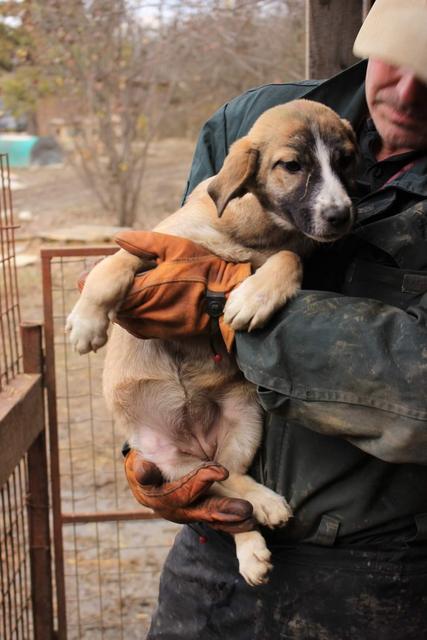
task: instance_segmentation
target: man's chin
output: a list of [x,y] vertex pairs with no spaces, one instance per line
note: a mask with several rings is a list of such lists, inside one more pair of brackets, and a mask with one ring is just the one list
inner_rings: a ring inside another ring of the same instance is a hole
[[384,103],[380,103],[373,106],[372,115],[376,127],[385,147],[396,154],[427,147],[427,120],[424,118],[416,119],[411,115],[399,111]]
[[387,122],[377,126],[377,129],[382,139],[383,145],[383,149],[389,150],[389,155],[396,155],[414,150],[417,150],[427,148],[427,140],[419,131],[415,131],[404,126],[403,125],[391,122]]

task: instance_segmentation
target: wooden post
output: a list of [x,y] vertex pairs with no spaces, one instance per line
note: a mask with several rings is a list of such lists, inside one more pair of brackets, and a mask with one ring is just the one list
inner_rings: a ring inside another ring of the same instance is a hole
[[367,6],[366,0],[328,0],[306,0],[306,78],[321,79],[327,78],[354,64],[357,60],[352,53],[352,49],[355,38],[362,23],[363,13]]
[[[34,628],[34,640],[51,640],[54,636],[53,594],[52,585],[51,550],[49,522],[48,464],[47,459],[43,394],[42,386],[40,390],[42,396],[39,409],[31,418],[40,425],[40,432],[29,449],[27,454],[28,468],[28,487],[29,491],[28,502],[29,537],[33,616]],[[42,326],[34,324],[21,324],[24,373],[42,373],[43,364],[42,349]]]
[[376,0],[363,0],[362,15],[362,21],[365,19],[375,1]]

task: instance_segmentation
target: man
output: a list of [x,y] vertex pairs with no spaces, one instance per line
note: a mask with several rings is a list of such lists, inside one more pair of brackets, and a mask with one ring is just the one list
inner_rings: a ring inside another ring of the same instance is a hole
[[371,58],[327,81],[268,86],[248,92],[219,110],[203,129],[196,150],[187,193],[203,179],[218,171],[231,143],[246,133],[261,111],[300,96],[325,103],[354,124],[362,153],[353,199],[358,209],[358,222],[353,234],[333,247],[321,248],[306,267],[305,288],[262,332],[236,335],[236,355],[244,375],[258,386],[260,399],[267,412],[263,447],[251,472],[260,480],[286,497],[293,507],[294,519],[284,528],[266,534],[275,565],[268,586],[249,588],[238,574],[231,537],[202,523],[226,530],[250,527],[250,513],[244,503],[204,498],[203,491],[216,476],[209,468],[171,485],[162,485],[158,471],[133,452],[127,452],[126,471],[136,498],[173,520],[194,523],[181,531],[167,561],[161,583],[159,603],[148,638],[200,640],[268,640],[278,638],[306,640],[420,640],[427,637],[427,87],[427,0],[377,0],[355,42],[355,53]]

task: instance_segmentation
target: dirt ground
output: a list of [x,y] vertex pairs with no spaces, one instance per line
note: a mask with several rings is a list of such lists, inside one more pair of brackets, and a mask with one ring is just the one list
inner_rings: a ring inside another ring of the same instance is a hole
[[[67,525],[63,527],[68,637],[72,640],[143,639],[156,601],[160,568],[179,527],[164,521],[128,521]],[[62,509],[64,513],[77,513],[136,510],[138,506],[130,495],[123,472],[120,449],[124,436],[110,418],[103,402],[101,388],[102,352],[81,357],[71,351],[63,331],[65,317],[78,295],[73,286],[83,265],[78,261],[70,264],[52,266],[53,285],[58,426],[60,456]],[[42,246],[57,247],[58,243],[42,242],[39,232],[85,224],[115,225],[116,221],[102,210],[95,198],[70,167],[60,166],[23,170],[12,170],[12,182],[20,187],[13,190],[14,218],[20,226],[16,234],[16,247],[18,262],[27,265],[18,267],[21,315],[24,321],[43,322],[42,288],[39,253]],[[135,228],[151,228],[160,219],[178,207],[184,188],[194,146],[191,141],[171,139],[155,144],[150,153],[140,212]]]

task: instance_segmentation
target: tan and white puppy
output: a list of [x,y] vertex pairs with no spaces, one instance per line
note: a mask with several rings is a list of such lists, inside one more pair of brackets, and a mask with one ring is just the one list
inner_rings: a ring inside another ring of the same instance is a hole
[[[326,106],[305,99],[272,108],[260,116],[247,135],[233,144],[220,172],[197,187],[183,207],[158,225],[154,230],[191,239],[224,259],[236,262],[250,261],[256,271],[231,293],[225,307],[224,318],[234,329],[254,329],[263,325],[300,287],[302,275],[301,258],[308,254],[317,242],[331,242],[349,231],[353,221],[351,202],[346,190],[356,155],[355,137],[351,127]],[[132,447],[140,449],[146,458],[157,464],[166,478],[174,480],[207,461],[216,460],[230,471],[229,479],[213,487],[217,494],[243,498],[252,502],[255,517],[262,526],[273,527],[284,525],[292,513],[285,499],[246,475],[260,442],[262,431],[262,415],[254,387],[244,380],[232,356],[225,354],[220,364],[214,363],[208,341],[204,338],[181,341],[138,340],[115,324],[108,346],[104,370],[104,395],[116,419],[124,425]],[[71,342],[80,353],[95,350],[107,341],[107,328],[138,270],[145,267],[139,258],[121,250],[97,264],[88,277],[81,297],[66,322]],[[271,568],[270,554],[260,531],[234,535],[240,571],[251,586],[265,582]]]

